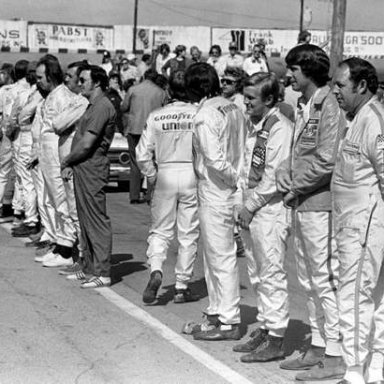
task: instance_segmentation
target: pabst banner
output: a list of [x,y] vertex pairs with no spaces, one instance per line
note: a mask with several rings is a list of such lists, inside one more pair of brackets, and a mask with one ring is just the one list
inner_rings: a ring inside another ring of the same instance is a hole
[[55,24],[29,23],[28,28],[28,36],[29,46],[31,50],[38,50],[41,48],[47,48],[50,50],[64,49],[73,50],[84,49],[91,50],[105,49],[110,50],[114,49],[113,31],[113,27],[111,27],[80,25]]
[[19,51],[23,47],[28,47],[27,36],[27,21],[16,21],[0,20],[0,48],[13,51]]

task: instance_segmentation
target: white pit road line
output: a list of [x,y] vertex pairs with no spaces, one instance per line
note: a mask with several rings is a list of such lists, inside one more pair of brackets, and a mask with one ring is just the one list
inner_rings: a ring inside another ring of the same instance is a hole
[[[194,345],[162,323],[157,319],[144,310],[129,301],[109,288],[104,287],[95,289],[101,295],[128,315],[143,324],[152,329],[161,337],[203,365],[208,369],[232,384],[254,384],[249,380],[241,375],[207,353]],[[0,225],[9,233],[11,233],[12,223],[4,223]],[[17,239],[24,243],[31,241],[27,238]]]
[[187,354],[213,372],[232,384],[254,384],[249,380],[210,355],[194,345],[142,309],[121,296],[108,287],[94,289],[100,294],[123,311],[129,316],[134,318],[138,321],[153,329],[157,334],[175,346],[183,352]]

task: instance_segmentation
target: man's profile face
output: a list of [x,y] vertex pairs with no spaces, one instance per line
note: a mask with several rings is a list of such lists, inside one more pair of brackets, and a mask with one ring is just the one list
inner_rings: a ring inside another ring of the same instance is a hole
[[303,93],[311,82],[310,78],[309,78],[303,74],[301,67],[298,65],[290,65],[292,66],[288,67],[287,74],[291,79],[291,85],[293,90]]
[[47,79],[45,71],[46,69],[44,64],[40,64],[36,69],[36,81],[37,87],[45,92],[49,92],[50,90],[51,84],[49,80]]
[[244,87],[243,91],[244,97],[244,103],[246,107],[246,111],[247,115],[255,120],[260,120],[264,115],[267,107],[265,101],[263,101],[261,94],[261,87],[258,85],[254,86],[248,86]]
[[79,84],[81,92],[82,95],[87,98],[91,98],[90,97],[95,88],[95,85],[91,79],[90,70],[82,70],[79,76]]
[[79,79],[77,73],[78,67],[68,68],[67,70],[64,77],[64,83],[68,88],[71,91],[77,94],[81,93],[80,92]]
[[350,70],[347,65],[343,65],[337,68],[333,81],[334,84],[333,91],[339,104],[340,108],[348,112],[353,112],[358,103],[358,94],[354,82],[350,78]]

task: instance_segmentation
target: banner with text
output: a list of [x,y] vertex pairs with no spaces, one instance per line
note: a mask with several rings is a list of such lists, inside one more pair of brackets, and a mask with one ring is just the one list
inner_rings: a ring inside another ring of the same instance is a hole
[[[225,53],[228,49],[229,42],[236,42],[239,51],[246,53],[251,51],[254,44],[261,40],[265,42],[267,55],[276,55],[285,56],[288,51],[296,44],[299,31],[295,30],[254,29],[236,29],[212,28],[212,44],[219,44]],[[373,57],[379,57],[384,56],[384,32],[354,32],[346,31],[344,39],[344,55],[348,56]],[[331,39],[331,35],[329,31],[321,31],[311,30],[312,38],[311,43],[320,46],[329,52]]]
[[113,27],[94,26],[82,25],[56,24],[30,23],[28,25],[28,36],[29,46],[31,50],[37,50],[41,48],[47,48],[51,50],[63,49],[74,50],[82,49],[93,50],[103,49],[112,50],[114,49]]
[[27,21],[16,21],[0,20],[0,48],[13,51],[19,51],[23,47],[28,47],[27,34]]
[[[207,27],[191,27],[169,26],[138,26],[136,37],[136,50],[140,52],[149,52],[166,42],[172,50],[179,44],[185,45],[188,49],[195,44],[198,48],[204,52],[208,52],[210,47],[210,34],[211,28]],[[133,46],[133,26],[118,25],[114,27],[115,31],[114,38],[114,45],[116,50],[124,50],[127,52],[132,52]]]

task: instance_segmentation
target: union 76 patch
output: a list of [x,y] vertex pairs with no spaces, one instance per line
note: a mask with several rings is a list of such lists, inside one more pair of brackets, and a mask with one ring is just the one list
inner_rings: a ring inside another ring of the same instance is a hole
[[384,150],[384,136],[383,134],[379,134],[377,137],[377,149],[380,150]]

